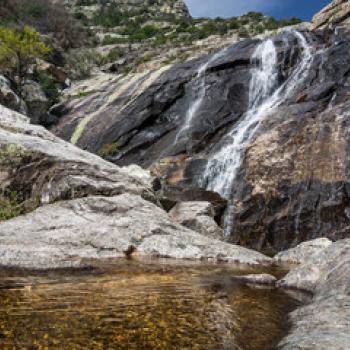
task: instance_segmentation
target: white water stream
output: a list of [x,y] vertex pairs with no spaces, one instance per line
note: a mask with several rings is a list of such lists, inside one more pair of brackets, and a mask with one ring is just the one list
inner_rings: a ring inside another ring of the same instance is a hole
[[298,41],[299,46],[302,50],[302,58],[297,67],[286,81],[282,85],[278,86],[279,73],[277,51],[274,42],[270,39],[263,41],[256,49],[252,57],[252,63],[254,66],[251,71],[252,76],[251,79],[249,93],[249,106],[248,110],[239,122],[226,137],[227,139],[223,147],[209,159],[206,169],[201,180],[201,185],[209,190],[217,192],[230,201],[225,220],[225,234],[228,235],[232,232],[234,220],[233,216],[235,204],[234,188],[234,184],[244,156],[246,148],[252,141],[263,120],[277,107],[283,103],[291,94],[297,86],[303,82],[306,77],[313,58],[311,48],[302,34],[294,30],[290,30]]

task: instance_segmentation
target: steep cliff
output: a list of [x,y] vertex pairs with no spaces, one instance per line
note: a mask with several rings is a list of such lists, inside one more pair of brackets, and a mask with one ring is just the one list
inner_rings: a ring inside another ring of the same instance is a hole
[[[253,39],[244,40],[215,54],[177,65],[124,77],[105,75],[98,81],[85,82],[87,97],[71,100],[64,105],[61,121],[55,131],[60,136],[89,151],[97,153],[118,164],[124,165],[135,163],[152,169],[162,180],[168,192],[201,187],[216,191],[228,199],[230,205],[225,214],[226,230],[230,241],[261,249],[271,248],[275,250],[283,249],[309,239],[321,236],[337,239],[349,236],[348,152],[347,113],[349,106],[349,57],[350,41],[347,31],[336,25],[335,29],[291,31],[285,30],[272,37],[272,41]],[[271,69],[273,86],[259,86],[259,74],[266,74],[266,69]],[[252,88],[257,88],[257,95],[268,89],[264,100],[252,103]],[[263,62],[270,59],[276,55],[276,62]],[[227,152],[238,156],[231,159]],[[238,162],[238,166],[232,168],[232,162]],[[221,180],[220,187],[212,184]],[[272,67],[260,67],[270,63]]]
[[[57,121],[54,115],[49,113],[50,108],[60,100],[64,91],[73,81],[95,77],[101,72],[126,75],[131,72],[145,72],[161,68],[167,65],[182,62],[204,55],[231,44],[241,38],[273,31],[286,25],[301,22],[297,19],[285,20],[277,20],[259,13],[252,12],[239,17],[210,19],[206,18],[195,19],[191,17],[184,2],[180,0],[115,0],[111,1],[97,0],[69,0],[65,1],[25,0],[5,0],[0,3],[0,25],[11,28],[20,28],[27,24],[39,32],[45,42],[51,49],[51,53],[45,57],[45,62],[41,60],[32,60],[30,69],[26,70],[26,84],[28,94],[21,96],[17,86],[17,71],[0,65],[0,78],[4,80],[0,86],[0,101],[10,108],[14,108],[29,115],[34,123],[50,126]],[[77,94],[84,94],[85,89],[81,88]]]

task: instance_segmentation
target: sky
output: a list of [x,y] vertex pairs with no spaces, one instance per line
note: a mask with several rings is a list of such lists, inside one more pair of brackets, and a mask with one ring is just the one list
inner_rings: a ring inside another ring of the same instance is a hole
[[241,15],[251,11],[261,12],[266,15],[273,16],[277,18],[286,18],[297,17],[303,20],[310,20],[318,11],[331,2],[331,0],[185,0],[193,17],[231,17]]

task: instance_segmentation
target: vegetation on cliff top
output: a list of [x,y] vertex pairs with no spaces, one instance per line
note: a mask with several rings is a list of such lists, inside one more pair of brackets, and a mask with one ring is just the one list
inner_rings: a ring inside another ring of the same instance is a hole
[[[211,19],[205,18],[194,19],[190,15],[185,5],[177,0],[146,0],[142,1],[124,0],[72,0],[68,1],[38,0],[1,0],[0,5],[0,25],[3,29],[10,28],[22,33],[24,27],[31,27],[41,34],[41,39],[51,50],[44,59],[54,67],[63,67],[65,75],[73,80],[86,78],[96,69],[109,70],[109,63],[117,63],[111,71],[126,74],[141,67],[147,68],[147,62],[160,61],[159,66],[176,62],[181,62],[193,56],[194,51],[197,55],[210,52],[222,37],[233,38],[244,38],[289,25],[299,23],[299,19],[279,20],[265,16],[260,13],[252,12],[240,17]],[[28,79],[39,83],[51,105],[58,102],[61,89],[66,87],[66,79],[57,80],[51,70],[43,70],[41,62],[31,67]],[[21,78],[8,73],[8,66],[3,64],[0,68],[0,74],[6,75],[14,87]],[[196,52],[194,46],[202,47],[201,41],[215,35],[206,52]],[[42,53],[30,55],[34,58],[43,58]],[[4,57],[3,47],[0,55]]]
[[86,36],[86,30],[80,22],[73,17],[62,4],[52,2],[47,0],[2,0],[0,3],[0,25],[19,28],[25,25],[31,26],[44,35],[51,35],[58,43],[62,48],[67,49],[80,46],[84,44],[84,40]]
[[30,66],[34,59],[40,58],[44,58],[44,56],[50,52],[49,47],[43,43],[38,32],[28,26],[24,26],[22,30],[13,29],[13,28],[0,27],[0,67],[8,72],[16,83],[17,91],[20,97],[21,97],[23,83],[27,76]]
[[[54,2],[45,0],[3,0],[0,4],[0,25],[17,28],[29,25],[45,36],[47,41],[56,49],[58,45],[62,49],[54,50],[48,60],[54,64],[64,65],[65,61],[62,57],[62,50],[85,48],[86,60],[82,59],[81,54],[69,52],[65,55],[70,71],[75,61],[84,62],[91,61],[92,56],[95,65],[102,65],[114,61],[130,54],[130,45],[134,43],[148,45],[151,49],[173,47],[186,45],[191,46],[193,42],[207,38],[212,35],[222,36],[234,31],[242,38],[262,33],[267,30],[275,30],[282,27],[299,23],[299,19],[279,20],[264,16],[260,13],[251,12],[243,16],[226,19],[220,18],[212,19],[204,18],[194,19],[188,13],[186,7],[182,8],[176,0],[146,0],[141,3],[131,1],[81,0],[77,0],[65,3]],[[100,49],[92,55],[86,48],[100,47],[113,46],[102,53]],[[69,59],[76,54],[79,56],[79,60]],[[90,67],[83,72],[91,71]]]
[[[277,20],[271,17],[267,17],[260,13],[252,12],[240,17],[233,17],[228,19],[220,18],[213,19],[203,18],[195,19],[189,16],[180,15],[175,13],[170,13],[159,11],[154,11],[146,1],[144,6],[123,8],[117,1],[111,2],[107,2],[103,0],[79,0],[76,5],[75,13],[75,17],[82,21],[86,26],[97,26],[105,29],[104,31],[111,30],[112,34],[103,35],[102,43],[107,45],[114,44],[135,42],[139,42],[150,39],[153,44],[160,45],[164,44],[168,41],[175,42],[181,37],[181,40],[185,37],[189,43],[195,40],[205,39],[211,35],[222,35],[226,34],[231,30],[238,30],[242,37],[261,33],[267,30],[274,30],[286,26],[300,23],[300,20],[295,18]],[[95,5],[96,10],[89,12],[88,8]]]

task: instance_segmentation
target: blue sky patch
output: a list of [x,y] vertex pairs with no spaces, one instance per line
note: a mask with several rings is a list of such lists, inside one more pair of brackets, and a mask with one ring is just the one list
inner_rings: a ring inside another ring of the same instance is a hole
[[303,20],[310,20],[315,13],[316,13],[330,2],[330,0],[185,0],[193,17],[215,17],[219,16],[224,17],[230,17],[242,15],[250,11],[262,12],[266,15],[273,16],[277,18],[286,18],[297,17]]

